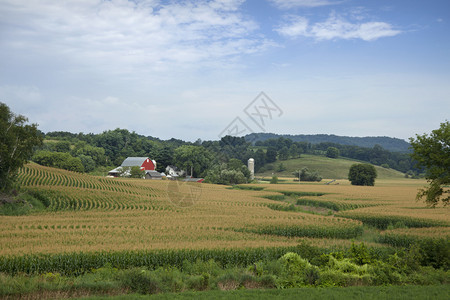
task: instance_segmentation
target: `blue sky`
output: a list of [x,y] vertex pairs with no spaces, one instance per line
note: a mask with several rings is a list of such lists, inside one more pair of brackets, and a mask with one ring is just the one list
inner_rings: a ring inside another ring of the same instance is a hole
[[267,109],[262,130],[268,132],[294,134],[314,134],[319,133],[356,136],[388,136],[406,139],[438,128],[450,116],[450,1],[277,0],[156,1],[95,0],[0,0],[0,101],[6,103],[14,112],[25,115],[43,131],[100,132],[118,127],[165,139],[173,137],[186,140],[217,139],[238,118],[248,131],[261,131],[246,107],[258,105],[257,96],[263,91],[279,110],[272,115]]

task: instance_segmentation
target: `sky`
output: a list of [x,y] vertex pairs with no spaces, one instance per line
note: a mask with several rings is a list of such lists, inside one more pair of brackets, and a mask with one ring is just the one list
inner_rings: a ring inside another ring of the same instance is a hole
[[165,139],[176,138],[186,140],[216,140],[225,135],[241,135],[253,132],[269,132],[283,134],[331,134],[351,136],[387,136],[405,139],[437,129],[450,115],[450,1],[446,0],[224,0],[174,1],[140,0],[0,0],[0,102],[6,103],[14,113],[24,115],[44,132],[59,131],[94,133],[121,128],[144,135]]

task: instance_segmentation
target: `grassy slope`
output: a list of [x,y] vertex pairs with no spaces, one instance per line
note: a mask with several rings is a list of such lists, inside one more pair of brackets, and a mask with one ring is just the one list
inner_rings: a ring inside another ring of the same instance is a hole
[[[291,173],[304,167],[308,167],[308,169],[318,171],[323,178],[332,179],[347,179],[349,169],[352,164],[360,162],[354,160],[343,158],[333,159],[322,156],[302,154],[301,158],[295,159],[291,159],[284,161],[277,160],[273,165],[274,166],[274,170],[267,171],[263,173],[258,173],[257,176],[271,176],[272,172],[282,177],[294,177]],[[378,166],[374,166],[377,170],[379,179],[388,179],[403,178],[404,174],[398,171],[391,169],[386,169]],[[275,171],[281,162],[286,167],[286,171],[280,172]]]

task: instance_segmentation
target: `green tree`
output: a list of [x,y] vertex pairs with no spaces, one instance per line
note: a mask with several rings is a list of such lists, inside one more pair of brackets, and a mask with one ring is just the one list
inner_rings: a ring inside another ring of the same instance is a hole
[[59,141],[53,145],[53,147],[54,151],[59,152],[70,152],[71,148],[71,145],[69,141]]
[[79,155],[78,157],[81,161],[82,165],[83,165],[85,173],[86,172],[90,172],[94,170],[96,166],[95,162],[91,156],[84,155]]
[[143,178],[145,175],[145,171],[140,168],[139,166],[133,166],[132,168],[131,166],[129,173],[130,171],[130,177],[133,178]]
[[338,158],[340,153],[338,148],[334,147],[328,147],[326,153],[326,157],[333,158]]
[[166,167],[173,164],[173,160],[174,150],[170,147],[166,146],[158,150],[154,151],[151,152],[151,158],[156,160],[157,164],[157,171],[161,172],[165,172]]
[[424,197],[427,204],[434,207],[438,204],[440,200],[443,202],[444,206],[450,203],[449,189],[443,187],[450,184],[450,125],[449,121],[440,124],[440,128],[432,131],[430,135],[425,134],[421,135],[416,135],[416,138],[410,138],[410,143],[413,150],[411,157],[416,161],[418,166],[426,169],[426,178],[430,185],[426,188],[419,190],[416,198],[418,200]]
[[300,181],[315,181],[319,182],[323,179],[322,178],[317,171],[311,171],[306,167],[305,167],[300,170],[294,171],[293,174],[295,178],[299,178],[300,175]]
[[32,159],[35,162],[41,165],[52,167],[78,172],[84,172],[85,170],[82,161],[79,157],[72,157],[69,153],[61,152],[54,152],[42,150],[36,152]]
[[283,163],[280,163],[277,167],[277,172],[282,172],[286,170],[286,168]]
[[377,172],[374,166],[370,164],[353,164],[350,168],[349,172],[348,177],[352,185],[370,186],[374,186],[375,180],[377,176]]
[[210,168],[209,169],[205,178],[206,181],[210,183],[222,184],[231,185],[237,184],[246,183],[250,181],[250,172],[247,166],[238,159],[232,158],[226,163],[217,164]]
[[192,167],[194,173],[193,176],[204,176],[205,172],[211,163],[213,158],[211,153],[202,146],[184,145],[175,149],[174,154],[174,161],[176,166],[184,170],[186,170],[189,175]]
[[254,154],[253,157],[255,161],[255,172],[257,172],[261,169],[260,168],[264,166],[266,162],[265,154],[263,150],[262,149],[258,149]]
[[265,161],[268,163],[275,162],[277,158],[277,150],[275,148],[271,147],[269,147],[265,155]]
[[10,111],[9,107],[5,104],[0,102],[0,191],[4,192],[8,192],[12,189],[16,179],[19,168],[25,164],[32,155],[35,147],[42,145],[42,141],[43,139],[37,128],[37,124],[27,125],[28,119],[21,115],[16,115]]
[[287,160],[289,157],[289,150],[285,145],[279,152],[279,156],[280,160]]
[[205,180],[210,183],[230,185],[239,184],[248,182],[250,175],[250,173],[245,165],[242,164],[242,162],[236,159],[235,161],[231,161],[227,164],[223,163],[221,164],[217,164],[208,170]]
[[302,149],[297,146],[297,144],[292,144],[289,150],[289,154],[291,157],[292,158],[299,158],[301,154],[302,150]]
[[105,165],[106,163],[105,149],[98,147],[97,147],[90,145],[83,141],[82,141],[75,144],[75,148],[73,149],[71,154],[76,157],[82,157],[82,155],[91,157],[94,161],[96,165],[100,166],[101,165]]

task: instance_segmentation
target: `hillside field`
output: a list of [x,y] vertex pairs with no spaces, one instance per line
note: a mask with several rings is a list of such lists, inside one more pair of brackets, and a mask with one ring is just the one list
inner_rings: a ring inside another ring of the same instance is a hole
[[[306,154],[302,154],[300,158],[281,161],[279,160],[269,165],[273,165],[273,170],[268,170],[264,172],[255,174],[258,177],[267,177],[272,176],[273,173],[281,177],[293,178],[292,172],[306,167],[311,171],[317,171],[324,179],[347,179],[349,170],[352,164],[361,163],[362,162],[344,158],[338,158],[334,159],[323,156]],[[384,168],[379,166],[375,166],[378,175],[377,179],[397,179],[404,178],[404,174],[396,170]],[[286,170],[281,172],[277,172],[277,166],[281,163],[285,166]]]

